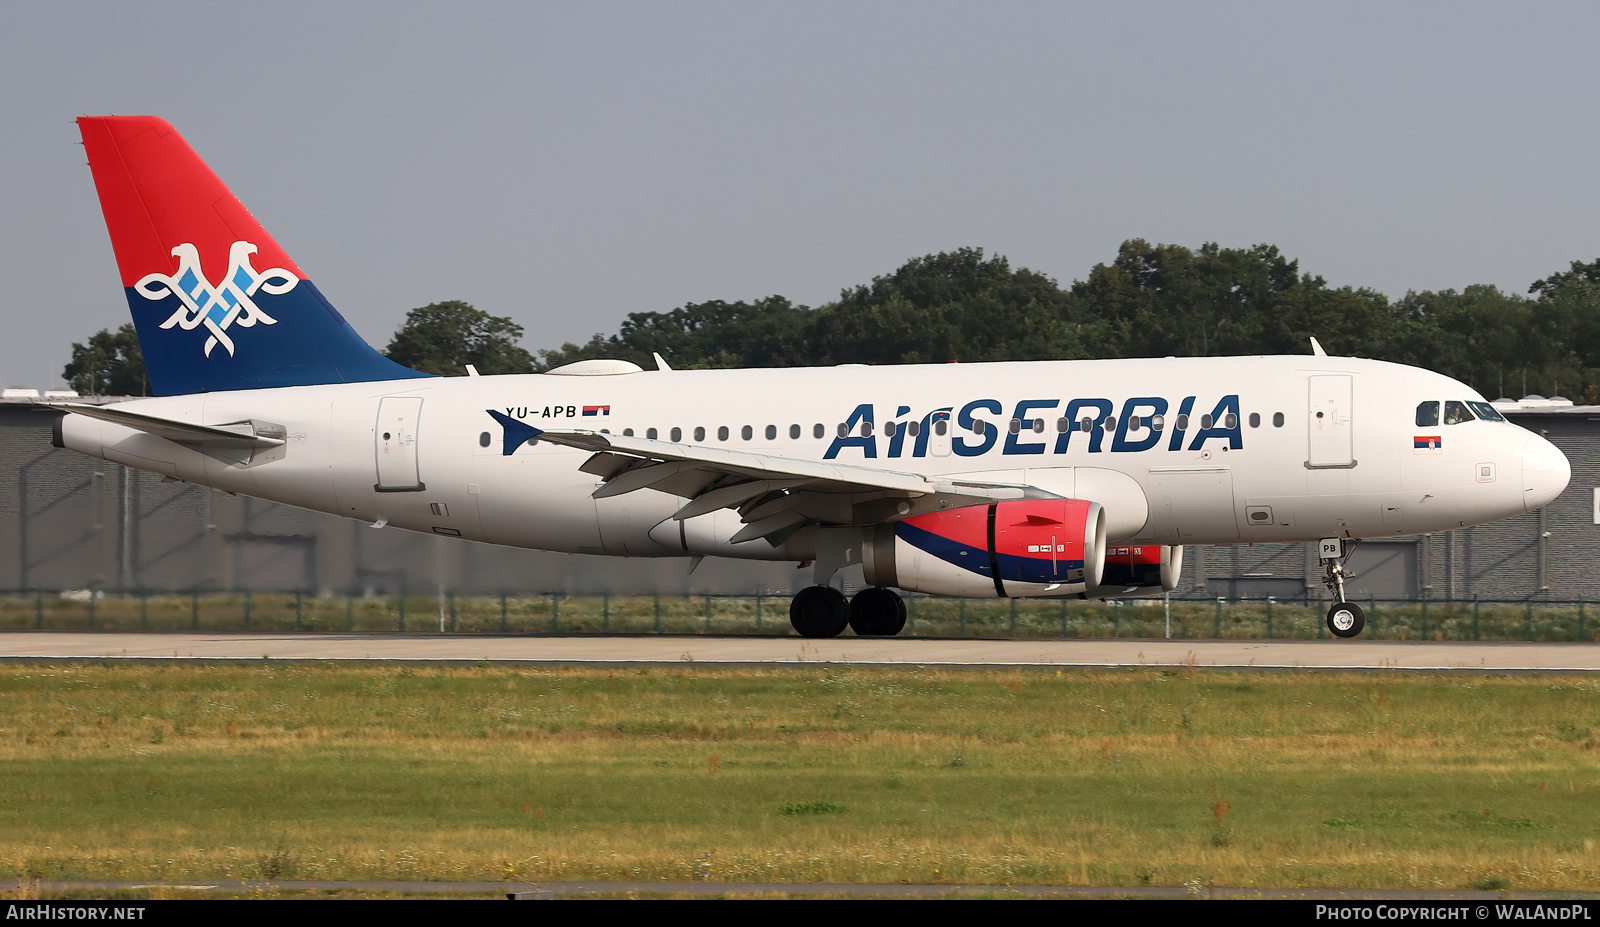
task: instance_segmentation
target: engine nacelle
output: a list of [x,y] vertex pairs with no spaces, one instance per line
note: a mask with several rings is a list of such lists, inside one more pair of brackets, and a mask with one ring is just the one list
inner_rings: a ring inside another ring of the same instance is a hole
[[1146,545],[1108,548],[1100,588],[1089,597],[1104,598],[1150,596],[1172,591],[1177,586],[1182,566],[1183,550],[1181,546]]
[[865,529],[862,552],[865,577],[868,583],[933,594],[966,597],[1014,597],[1095,595],[1100,586],[1106,547],[1104,510],[1098,503],[1073,499],[1013,501],[971,506],[930,513]]

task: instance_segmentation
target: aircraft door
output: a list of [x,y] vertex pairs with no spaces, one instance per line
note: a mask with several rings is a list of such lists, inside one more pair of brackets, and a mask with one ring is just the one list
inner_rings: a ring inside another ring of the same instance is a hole
[[422,491],[426,487],[420,479],[417,452],[417,434],[423,400],[419,397],[386,397],[380,400],[375,432],[377,480],[375,490],[382,492]]
[[951,452],[952,431],[953,425],[949,410],[941,409],[930,414],[929,419],[930,434],[928,440],[928,452],[930,456],[939,457],[948,457]]
[[1355,466],[1352,449],[1352,377],[1348,375],[1314,375],[1309,378],[1308,426],[1309,438],[1307,465],[1312,468],[1347,468]]

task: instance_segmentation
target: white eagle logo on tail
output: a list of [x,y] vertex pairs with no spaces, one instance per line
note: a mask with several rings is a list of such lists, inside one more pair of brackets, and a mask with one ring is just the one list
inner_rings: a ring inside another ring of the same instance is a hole
[[260,309],[251,299],[259,289],[276,296],[289,292],[298,284],[298,278],[281,267],[258,272],[250,265],[251,256],[257,252],[257,245],[238,240],[230,246],[228,270],[220,284],[211,284],[202,273],[197,246],[187,242],[172,249],[172,253],[180,261],[175,275],[152,273],[140,279],[134,286],[141,296],[151,300],[162,300],[169,294],[177,297],[183,305],[159,326],[164,330],[177,326],[189,331],[204,325],[211,334],[203,348],[207,358],[219,343],[233,356],[236,348],[226,330],[233,325],[249,328],[257,324],[272,325],[277,321]]

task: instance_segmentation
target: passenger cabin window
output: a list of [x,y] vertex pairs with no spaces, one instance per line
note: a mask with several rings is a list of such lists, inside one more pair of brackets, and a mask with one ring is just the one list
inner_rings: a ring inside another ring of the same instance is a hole
[[768,424],[765,429],[765,436],[768,441],[777,439],[777,426]]
[[1009,421],[1009,432],[1014,435],[1019,434],[1021,430],[1022,424],[1021,419],[1014,418]]
[[696,426],[694,433],[694,440],[697,442],[703,442],[705,439],[706,431],[703,426]]
[[727,426],[719,426],[717,432],[717,437],[719,441],[726,441],[729,436],[729,430]]
[[1439,425],[1439,414],[1440,404],[1436,401],[1424,401],[1417,406],[1415,424],[1420,427],[1432,427]]
[[838,437],[844,438],[849,436],[849,429],[847,423],[841,423],[837,426]]
[[1451,400],[1444,403],[1444,424],[1451,425],[1473,420],[1475,417],[1467,407],[1465,402]]
[[1213,417],[1208,413],[1201,416],[1201,429],[1210,429],[1213,425]]
[[920,433],[920,422],[916,421],[912,421],[908,423],[908,432],[911,437],[917,437]]
[[1228,429],[1237,429],[1238,422],[1236,414],[1230,412],[1225,415],[1224,420],[1224,427]]
[[646,435],[647,439],[654,440],[658,438],[658,430],[654,427],[646,429]]
[[819,423],[814,425],[813,432],[814,438],[819,439],[824,437],[825,430],[822,424]]
[[1260,417],[1259,413],[1252,412],[1248,419],[1250,428],[1258,428],[1260,425]]
[[1151,419],[1150,426],[1154,431],[1159,432],[1163,431],[1164,427],[1164,416],[1160,414],[1155,414]]
[[670,432],[670,440],[673,442],[680,442],[682,438],[682,430],[678,427],[673,427]]
[[789,431],[789,436],[792,440],[801,438],[801,427],[797,424],[791,424]]
[[1273,416],[1273,427],[1283,427],[1286,418],[1282,412],[1276,412]]
[[486,448],[490,446],[491,440],[491,436],[490,432],[481,432],[479,438],[479,445]]
[[753,439],[753,427],[749,425],[746,425],[741,427],[741,439],[747,441]]
[[934,423],[934,433],[939,436],[943,436],[947,434],[949,429],[949,423],[947,419],[941,418]]
[[634,430],[631,428],[627,428],[623,430],[623,435],[628,437],[634,436]]

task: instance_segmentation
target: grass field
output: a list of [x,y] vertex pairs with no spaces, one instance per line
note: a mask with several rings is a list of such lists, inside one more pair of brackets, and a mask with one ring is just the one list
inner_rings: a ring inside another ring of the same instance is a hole
[[1216,672],[673,667],[628,669],[267,664],[247,665],[0,665],[0,878],[73,879],[333,878],[1034,883],[1595,890],[1600,884],[1595,822],[1600,819],[1600,680],[1590,678]]

